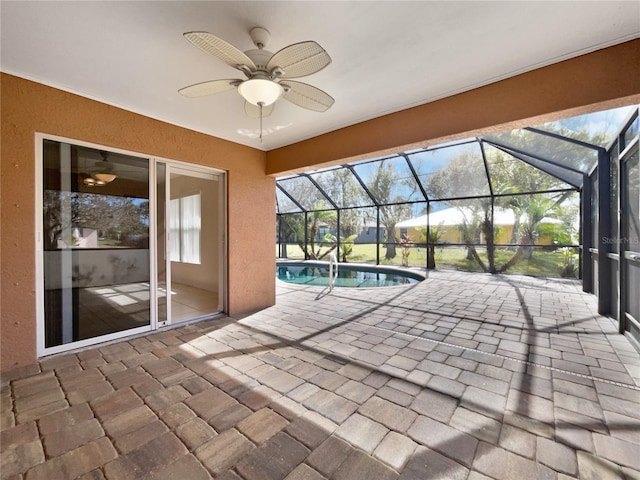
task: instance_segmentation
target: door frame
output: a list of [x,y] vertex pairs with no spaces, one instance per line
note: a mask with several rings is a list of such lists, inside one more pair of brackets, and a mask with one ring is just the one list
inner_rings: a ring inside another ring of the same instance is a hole
[[[227,172],[216,168],[165,158],[66,137],[36,131],[34,136],[35,150],[35,208],[33,221],[35,225],[35,247],[34,251],[35,269],[36,352],[38,358],[149,332],[171,325],[170,321],[162,325],[158,322],[157,299],[158,288],[157,267],[158,256],[157,245],[157,220],[156,216],[157,198],[157,164],[162,163],[186,170],[206,172],[219,176],[221,189],[219,197],[220,230],[219,265],[219,293],[222,309],[220,313],[226,312],[228,303],[228,257],[226,245],[227,233]],[[150,321],[147,325],[52,347],[45,347],[44,274],[44,230],[42,214],[43,208],[43,144],[44,140],[49,140],[136,157],[149,161],[149,227]],[[169,211],[165,207],[165,215]],[[164,185],[168,188],[169,182]]]
[[[227,262],[226,247],[227,229],[226,206],[227,176],[225,171],[209,167],[156,157],[154,173],[157,173],[157,166],[160,162],[165,165],[165,179],[164,188],[165,206],[164,210],[165,240],[165,280],[168,300],[166,306],[167,319],[159,323],[158,328],[184,324],[222,314],[227,311]],[[172,269],[170,255],[171,240],[168,226],[170,225],[171,173],[178,173],[188,176],[209,178],[211,176],[215,176],[215,181],[219,182],[219,189],[217,201],[218,215],[219,220],[218,257],[219,262],[217,284],[218,282],[218,304],[220,308],[218,311],[189,319],[174,321],[172,317],[170,297],[172,278]],[[156,247],[154,267],[157,269],[157,264],[160,253],[157,249],[157,231],[154,240]],[[154,212],[158,210],[154,207]],[[157,297],[155,303],[157,307]]]

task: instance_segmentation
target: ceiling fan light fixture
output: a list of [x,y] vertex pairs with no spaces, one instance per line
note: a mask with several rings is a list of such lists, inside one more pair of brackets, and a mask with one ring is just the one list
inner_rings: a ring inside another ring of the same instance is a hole
[[83,181],[84,185],[91,187],[100,186],[104,186],[108,183],[98,179],[96,179],[90,176],[86,177],[85,177]]
[[115,174],[111,173],[99,172],[101,173],[97,173],[93,174],[94,179],[97,181],[104,182],[104,184],[110,183],[110,182],[114,181],[117,177]]
[[254,78],[242,82],[238,87],[238,91],[243,98],[250,103],[257,106],[259,105],[266,106],[273,104],[285,92],[281,85],[271,80],[260,78]]

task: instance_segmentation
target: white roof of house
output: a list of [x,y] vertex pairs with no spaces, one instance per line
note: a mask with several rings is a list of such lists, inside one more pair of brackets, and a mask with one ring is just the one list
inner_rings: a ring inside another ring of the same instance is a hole
[[[437,226],[457,226],[461,224],[466,220],[471,220],[473,214],[471,209],[465,207],[455,208],[455,207],[434,212],[430,214],[430,225]],[[496,207],[494,210],[494,225],[514,225],[515,221],[515,215],[513,210]],[[427,225],[427,215],[418,217],[403,221],[396,224],[396,228],[408,228],[423,227]],[[554,224],[562,223],[559,219],[544,217],[541,223]],[[522,215],[521,221],[526,220],[526,215]]]

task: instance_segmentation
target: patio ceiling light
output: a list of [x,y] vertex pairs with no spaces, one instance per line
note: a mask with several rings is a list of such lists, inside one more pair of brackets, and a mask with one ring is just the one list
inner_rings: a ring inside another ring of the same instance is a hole
[[268,106],[272,104],[284,93],[284,88],[279,84],[266,78],[252,78],[241,83],[238,87],[238,91],[243,98],[248,102],[257,106]]

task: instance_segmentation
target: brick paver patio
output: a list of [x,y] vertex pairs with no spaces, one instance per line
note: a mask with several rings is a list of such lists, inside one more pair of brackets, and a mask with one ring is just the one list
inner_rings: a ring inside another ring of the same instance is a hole
[[73,353],[47,358],[36,365],[4,374],[1,392],[1,470],[3,479],[206,479],[287,480],[482,479],[640,479],[640,362],[638,354],[608,319],[596,315],[596,298],[581,293],[578,282],[436,271],[416,286],[375,289],[336,289],[330,294],[321,288],[278,284],[277,305],[242,319],[215,319]]

